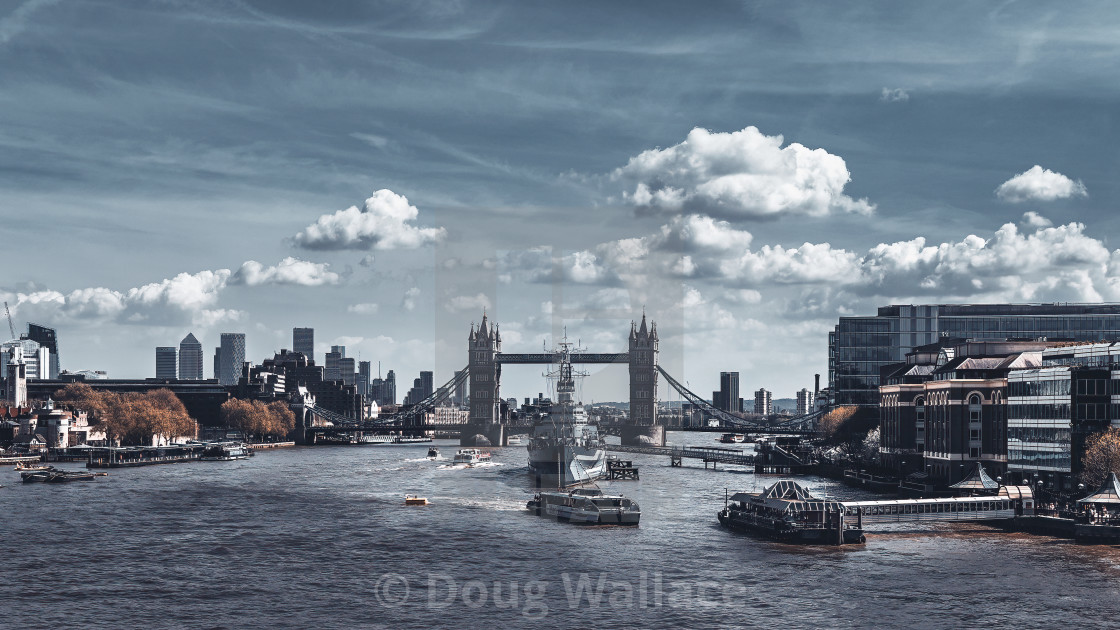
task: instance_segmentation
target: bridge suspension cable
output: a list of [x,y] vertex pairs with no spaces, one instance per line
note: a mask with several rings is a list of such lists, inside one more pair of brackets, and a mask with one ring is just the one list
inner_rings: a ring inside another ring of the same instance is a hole
[[808,421],[815,417],[811,415],[794,418],[788,421],[772,423],[760,422],[739,417],[716,407],[691,391],[671,376],[662,366],[658,365],[658,370],[670,386],[696,407],[730,425],[758,430],[791,429],[806,429]]
[[350,429],[357,429],[379,427],[398,424],[406,424],[431,410],[447,399],[454,390],[465,383],[469,376],[469,367],[455,373],[454,377],[442,386],[434,390],[432,394],[401,412],[371,420],[363,421],[340,414],[314,404],[309,404],[305,407],[312,413],[330,422],[337,428]]

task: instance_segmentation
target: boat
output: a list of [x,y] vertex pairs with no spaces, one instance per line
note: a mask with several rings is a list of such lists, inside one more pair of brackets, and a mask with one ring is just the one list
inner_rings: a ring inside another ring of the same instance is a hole
[[459,464],[472,465],[491,461],[491,453],[475,448],[459,449],[453,459],[453,464]]
[[587,375],[573,372],[571,363],[572,345],[565,337],[555,354],[559,361],[557,369],[546,376],[556,381],[557,399],[546,414],[542,414],[534,424],[527,447],[529,472],[534,476],[538,486],[564,487],[601,478],[606,475],[606,457],[605,444],[597,423],[591,420],[584,407],[575,400],[575,377]]
[[640,508],[636,502],[621,495],[607,494],[596,488],[578,488],[568,491],[545,491],[538,493],[527,504],[527,509],[537,515],[577,524],[638,526],[641,514]]
[[422,443],[429,443],[433,441],[433,438],[426,436],[411,436],[392,434],[363,434],[360,440],[361,444],[384,445],[398,445]]
[[428,447],[427,457],[432,458],[436,458],[440,456],[439,449],[434,446]]
[[420,506],[429,505],[430,503],[427,498],[415,495],[409,494],[405,494],[405,506]]
[[524,444],[524,440],[522,436],[516,435],[507,437],[507,446],[516,446]]
[[744,440],[744,436],[742,435],[731,433],[726,433],[728,434],[723,434],[719,440],[720,443],[742,443]]
[[724,509],[717,514],[718,522],[726,528],[758,535],[782,542],[806,544],[856,544],[866,542],[859,519],[848,520],[844,517],[845,507],[842,502],[815,497],[808,490],[792,480],[780,480],[762,492],[754,493],[743,492],[732,495],[726,500]]
[[22,472],[21,477],[24,483],[42,482],[49,483],[60,483],[72,481],[87,480],[92,480],[95,476],[93,472],[79,471],[67,471],[54,469],[52,470],[46,470]]
[[32,471],[53,470],[54,467],[46,464],[24,463],[19,463],[14,468],[15,471]]
[[209,445],[204,449],[200,459],[203,461],[230,461],[249,458],[250,454],[244,444],[231,442],[223,442]]

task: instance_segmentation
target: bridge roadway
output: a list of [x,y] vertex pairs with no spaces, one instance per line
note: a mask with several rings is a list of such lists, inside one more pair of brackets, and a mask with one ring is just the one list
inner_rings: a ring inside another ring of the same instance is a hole
[[605,449],[610,452],[661,455],[669,456],[671,460],[690,459],[699,459],[705,462],[721,463],[751,466],[755,465],[755,456],[745,454],[742,450],[717,447],[667,447],[645,446],[628,446],[608,444]]

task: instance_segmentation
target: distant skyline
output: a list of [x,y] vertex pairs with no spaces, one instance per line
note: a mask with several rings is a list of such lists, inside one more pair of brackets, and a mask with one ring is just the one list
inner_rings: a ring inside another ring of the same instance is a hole
[[[114,377],[151,377],[154,347],[174,345],[193,331],[209,356],[224,332],[245,332],[247,359],[257,362],[292,344],[292,327],[314,327],[319,361],[333,344],[401,376],[402,384],[433,368],[437,387],[466,365],[466,335],[485,310],[500,325],[506,351],[534,351],[566,332],[597,352],[623,351],[630,322],[645,313],[659,323],[663,365],[700,395],[719,389],[720,372],[740,372],[740,392],[767,389],[786,399],[827,371],[827,333],[840,315],[867,314],[890,303],[1120,301],[1118,186],[1120,10],[1114,3],[977,2],[952,4],[711,2],[707,3],[409,3],[248,1],[163,4],[0,0],[0,199],[7,263],[0,289],[21,332],[30,321],[57,329],[64,370],[102,369]],[[591,366],[584,400],[626,400],[625,369]],[[532,396],[546,387],[538,369],[503,370],[502,397]]]

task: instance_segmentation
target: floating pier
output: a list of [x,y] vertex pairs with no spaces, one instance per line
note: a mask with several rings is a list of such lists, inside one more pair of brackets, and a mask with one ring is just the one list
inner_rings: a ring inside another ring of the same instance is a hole
[[608,459],[607,464],[607,478],[610,480],[639,480],[639,471],[638,467],[634,466],[632,461],[626,460]]

